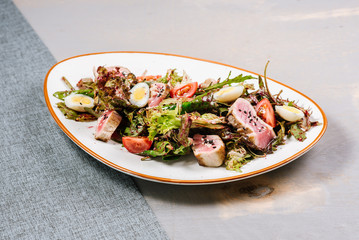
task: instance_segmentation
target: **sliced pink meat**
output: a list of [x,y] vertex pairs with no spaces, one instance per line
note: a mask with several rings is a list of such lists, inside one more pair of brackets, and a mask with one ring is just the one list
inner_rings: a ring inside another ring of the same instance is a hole
[[112,110],[107,110],[102,114],[100,118],[98,118],[96,130],[95,135],[95,139],[101,140],[107,142],[111,137],[114,132],[119,125],[122,119],[122,118],[116,111]]
[[170,91],[170,87],[167,85],[163,83],[153,83],[152,85],[151,83],[150,91],[151,95],[149,101],[149,107],[154,107],[159,105],[162,100],[166,98]]
[[269,144],[276,136],[273,130],[273,128],[266,123],[260,118],[258,117],[254,108],[248,100],[242,98],[238,98],[229,109],[229,112],[227,117],[230,124],[234,126],[239,132],[243,132],[248,138],[249,142],[251,142],[254,146],[260,150],[265,150]]
[[195,134],[193,138],[193,142],[192,149],[196,158],[197,158],[199,165],[210,167],[218,167],[222,165],[224,161],[225,157],[225,146],[221,138],[217,135],[205,135]]

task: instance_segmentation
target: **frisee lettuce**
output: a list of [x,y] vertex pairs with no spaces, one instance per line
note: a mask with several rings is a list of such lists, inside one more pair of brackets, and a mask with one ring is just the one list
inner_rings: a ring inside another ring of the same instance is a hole
[[181,126],[181,117],[177,115],[177,109],[173,110],[167,110],[163,111],[158,109],[154,109],[149,111],[148,110],[148,115],[146,119],[149,134],[148,137],[151,140],[153,140],[157,134],[165,134],[169,131],[173,129],[179,129]]

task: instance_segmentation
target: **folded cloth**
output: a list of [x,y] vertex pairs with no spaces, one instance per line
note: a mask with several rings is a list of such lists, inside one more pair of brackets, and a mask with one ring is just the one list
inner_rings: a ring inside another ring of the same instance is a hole
[[0,162],[1,166],[0,181],[1,185],[0,196],[0,239],[168,239],[152,211],[130,177],[114,170],[97,161],[71,142],[55,123],[48,111],[44,101],[43,90],[44,77],[55,60],[46,47],[10,0],[0,0],[0,82],[1,86],[0,99]]

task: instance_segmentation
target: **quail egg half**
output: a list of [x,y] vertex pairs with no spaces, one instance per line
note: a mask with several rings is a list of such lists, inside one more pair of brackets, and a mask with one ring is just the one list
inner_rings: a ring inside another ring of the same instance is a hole
[[86,112],[85,108],[93,108],[94,106],[94,99],[86,95],[81,94],[71,93],[71,94],[64,98],[65,105],[69,108],[79,112]]
[[229,102],[233,102],[243,94],[244,88],[242,85],[237,85],[239,86],[231,86],[222,88],[222,89],[215,93],[214,94],[213,96],[216,101],[224,103]]
[[137,84],[130,90],[130,103],[138,107],[142,107],[146,106],[149,100],[150,94],[150,89],[147,83],[142,82]]
[[281,106],[275,106],[276,112],[285,120],[292,122],[298,121],[304,117],[304,113],[300,110],[294,107],[293,107],[285,105]]

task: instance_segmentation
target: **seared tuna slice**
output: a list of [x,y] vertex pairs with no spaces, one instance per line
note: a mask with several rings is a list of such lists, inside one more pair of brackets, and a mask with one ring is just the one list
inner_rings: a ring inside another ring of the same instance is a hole
[[119,125],[122,119],[122,118],[116,111],[112,110],[107,110],[102,114],[100,118],[98,118],[96,130],[95,135],[95,139],[101,140],[107,142],[111,137],[114,132]]
[[276,136],[273,130],[273,128],[266,123],[260,118],[257,115],[255,110],[251,104],[248,100],[242,98],[238,98],[229,109],[229,112],[227,117],[230,124],[234,126],[240,132],[242,132],[248,137],[248,141],[252,143],[254,146],[260,150],[265,150],[268,145]]
[[170,87],[168,85],[161,83],[152,83],[150,89],[151,96],[149,100],[149,107],[153,107],[158,106],[163,99],[166,98],[170,91]]
[[225,146],[221,138],[217,135],[204,135],[196,134],[193,138],[193,142],[192,149],[196,158],[197,158],[199,165],[210,167],[218,167],[222,165],[224,161],[225,157]]

